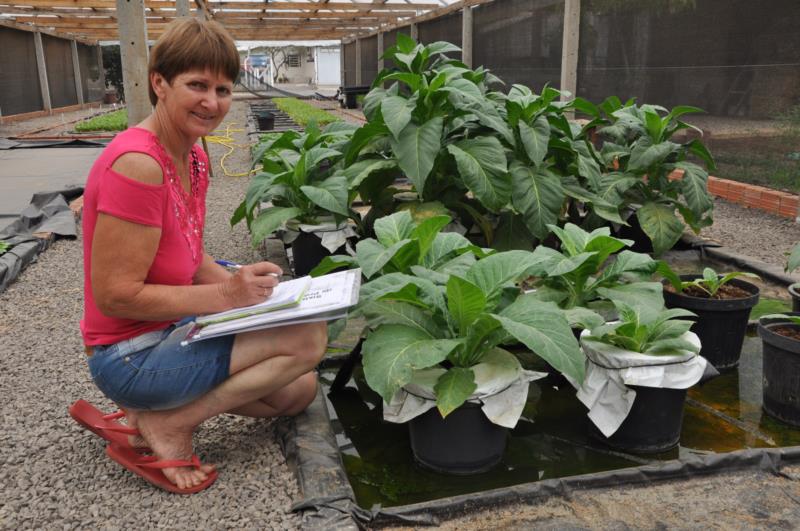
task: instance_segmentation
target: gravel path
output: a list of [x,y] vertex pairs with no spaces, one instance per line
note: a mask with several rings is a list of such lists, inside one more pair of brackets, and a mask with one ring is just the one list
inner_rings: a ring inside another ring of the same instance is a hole
[[714,205],[714,222],[712,226],[701,230],[701,236],[712,240],[741,254],[753,257],[773,265],[785,267],[787,256],[793,246],[800,241],[800,224],[790,219],[771,215],[755,209],[751,209],[717,198]]
[[[38,258],[0,298],[0,394],[3,398],[0,422],[0,529],[100,528],[179,529],[235,528],[296,529],[300,518],[287,512],[297,492],[297,484],[278,447],[275,421],[246,419],[226,415],[205,423],[194,440],[201,459],[219,464],[220,477],[213,487],[199,494],[187,497],[168,494],[151,486],[105,457],[103,441],[77,425],[67,414],[68,404],[81,397],[109,411],[112,406],[91,383],[78,326],[82,310],[82,241],[60,240]],[[228,219],[245,192],[248,179],[224,177],[217,162],[226,149],[214,143],[210,147],[215,176],[209,190],[206,241],[208,251],[213,255],[244,262],[257,260],[243,224],[231,230]],[[240,149],[226,159],[226,166],[238,172],[248,169],[249,151]],[[226,120],[243,126],[246,103],[236,102]],[[245,133],[234,133],[243,142]]]

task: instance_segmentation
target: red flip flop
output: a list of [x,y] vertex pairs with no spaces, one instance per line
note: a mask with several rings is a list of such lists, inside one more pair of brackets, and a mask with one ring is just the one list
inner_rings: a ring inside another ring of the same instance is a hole
[[162,469],[169,467],[192,467],[199,468],[201,464],[197,455],[193,454],[190,461],[178,460],[159,460],[153,455],[142,455],[129,446],[123,447],[111,444],[106,447],[106,452],[109,457],[130,471],[152,484],[170,492],[181,494],[192,494],[204,490],[216,481],[218,475],[216,470],[209,473],[207,479],[199,485],[184,489],[180,488],[169,480],[163,473]]
[[[104,439],[121,447],[128,447],[133,448],[128,439],[128,435],[139,435],[139,431],[121,423],[116,419],[126,416],[123,411],[107,414],[103,413],[85,400],[79,399],[69,407],[69,413],[72,418],[81,425]],[[147,451],[149,448],[135,448],[138,451]]]

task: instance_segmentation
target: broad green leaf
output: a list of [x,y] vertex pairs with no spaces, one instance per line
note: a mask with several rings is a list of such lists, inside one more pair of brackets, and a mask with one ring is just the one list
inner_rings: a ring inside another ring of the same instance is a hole
[[440,413],[443,418],[462,405],[477,388],[472,369],[467,368],[453,367],[440,376],[434,388],[437,399],[437,407]]
[[713,209],[713,203],[711,195],[708,191],[707,184],[708,176],[707,172],[695,164],[686,162],[680,162],[675,164],[676,168],[684,170],[684,175],[680,182],[681,192],[685,198],[689,207],[694,215],[696,219],[700,219],[708,212]]
[[520,138],[526,153],[528,157],[535,166],[541,164],[547,154],[550,135],[550,129],[549,124],[544,116],[539,116],[531,126],[522,121],[519,122]]
[[404,128],[397,139],[391,138],[392,147],[400,167],[412,182],[419,193],[423,193],[426,181],[433,167],[435,159],[440,149],[443,121],[442,117],[435,117],[420,126],[410,123]]
[[336,159],[342,155],[339,151],[321,146],[316,146],[311,148],[305,153],[306,157],[306,165],[307,169],[315,168],[321,161],[328,159]]
[[493,137],[480,137],[475,139],[463,140],[455,144],[449,145],[447,149],[454,156],[461,177],[466,185],[479,201],[490,210],[497,211],[507,204],[511,197],[511,183],[507,171],[505,153],[499,141]]
[[622,284],[614,287],[604,288],[598,288],[598,293],[607,299],[611,300],[617,305],[621,303],[629,307],[639,315],[639,319],[643,322],[652,322],[664,308],[663,287],[659,282],[634,282],[636,283]]
[[663,339],[657,340],[651,343],[644,353],[654,355],[673,355],[678,353],[681,351],[688,351],[697,354],[700,349],[697,345],[683,338],[673,338],[669,339]]
[[301,214],[302,209],[294,207],[271,207],[262,211],[254,220],[250,227],[251,233],[251,239],[253,246],[257,246],[287,221]]
[[448,42],[442,41],[437,41],[426,45],[431,55],[436,54],[456,53],[462,50],[458,47]]
[[627,169],[634,172],[645,172],[654,164],[662,161],[671,153],[680,147],[676,144],[668,141],[655,144],[646,136],[637,140],[632,150]]
[[387,159],[368,159],[356,162],[342,171],[342,173],[348,179],[350,188],[355,189],[367,178],[372,174],[376,172],[389,170],[398,168],[396,161]]
[[521,213],[524,218],[526,226],[534,236],[541,240],[551,232],[547,225],[556,224],[565,199],[565,195],[559,178],[553,174],[542,172],[537,172],[534,168],[515,162],[510,167],[513,194],[511,198],[514,208]]
[[394,324],[380,326],[369,334],[362,347],[364,373],[367,381],[371,388],[381,395],[385,402],[389,403],[397,390],[410,382],[414,370],[427,368],[443,361],[452,350],[458,346],[459,341],[450,339],[436,339],[418,329]]
[[597,313],[587,308],[581,307],[576,307],[564,310],[564,315],[571,327],[578,327],[586,329],[593,329],[604,324],[605,322],[604,318]]
[[525,274],[540,259],[533,253],[515,250],[497,253],[477,261],[470,269],[467,274],[467,279],[481,289],[488,301],[492,300],[499,292],[501,288],[517,280]]
[[480,108],[473,108],[469,110],[477,117],[480,124],[493,130],[501,135],[508,144],[513,146],[515,142],[514,136],[505,119],[498,114],[497,110],[493,106],[483,103]]
[[689,151],[705,162],[709,171],[716,171],[716,165],[713,157],[704,144],[698,139],[693,139],[688,145]]
[[402,211],[377,219],[374,224],[374,231],[379,242],[384,246],[388,247],[402,240],[410,238],[415,226],[411,214],[406,211]]
[[498,251],[519,250],[532,251],[535,243],[537,243],[536,238],[528,228],[522,214],[518,214],[508,211],[502,211],[494,231],[492,243],[492,248]]
[[583,381],[585,358],[562,312],[554,304],[541,302],[534,297],[523,295],[499,314],[493,315],[500,323],[506,331],[559,371],[570,377],[579,384]]
[[436,267],[436,272],[447,275],[454,275],[465,278],[469,269],[474,265],[477,260],[473,254],[467,252],[456,256],[453,258]]
[[429,269],[419,265],[414,265],[409,268],[413,274],[431,281],[437,284],[446,285],[451,275],[445,273]]
[[348,206],[348,192],[347,179],[342,175],[331,177],[321,182],[316,186],[312,186],[308,185],[300,187],[301,191],[316,205],[326,210],[346,217],[349,215]]
[[364,306],[363,312],[372,327],[383,324],[393,324],[402,325],[410,328],[417,329],[431,337],[435,337],[439,335],[439,331],[431,317],[430,312],[427,312],[416,305],[411,304],[394,300],[379,300],[370,303]]
[[466,280],[456,276],[451,276],[447,282],[446,289],[448,308],[450,314],[458,325],[458,329],[461,335],[465,335],[471,323],[483,312],[486,305],[486,297],[481,289],[474,284]]
[[313,277],[320,276],[341,268],[348,268],[357,265],[356,259],[354,257],[346,255],[333,255],[324,257],[323,260],[309,273]]
[[620,205],[624,200],[624,195],[626,191],[641,181],[641,178],[618,172],[601,174],[600,178],[594,183],[594,192],[602,199],[612,205]]
[[423,264],[430,268],[436,268],[439,263],[444,259],[449,259],[452,254],[459,250],[474,246],[466,237],[454,232],[448,232],[446,233],[439,233],[433,241],[428,254],[423,256]]
[[423,257],[427,253],[436,237],[440,232],[452,219],[448,216],[433,216],[418,223],[417,227],[412,230],[410,237],[418,240],[419,246],[419,254]]
[[659,256],[668,250],[672,248],[679,239],[683,231],[684,225],[676,215],[674,208],[663,204],[652,202],[647,202],[638,209],[636,214],[639,222],[644,232],[652,241],[655,256]]
[[656,271],[659,262],[652,259],[649,255],[641,253],[636,253],[628,250],[624,250],[615,256],[613,260],[603,271],[598,279],[598,283],[609,281],[615,281],[624,274],[631,273],[641,277],[648,277]]
[[356,258],[364,276],[369,279],[381,270],[395,255],[404,246],[412,240],[407,239],[401,240],[396,242],[387,248],[373,239],[367,239],[359,242],[356,246]]
[[792,250],[787,263],[786,271],[790,273],[799,268],[800,268],[800,242]]
[[345,163],[350,164],[356,161],[363,149],[371,142],[378,138],[389,134],[389,131],[385,124],[378,122],[368,122],[353,133],[349,146],[345,155]]
[[415,102],[407,100],[406,98],[399,96],[388,96],[381,101],[381,109],[384,121],[394,137],[397,139],[402,131],[410,121]]

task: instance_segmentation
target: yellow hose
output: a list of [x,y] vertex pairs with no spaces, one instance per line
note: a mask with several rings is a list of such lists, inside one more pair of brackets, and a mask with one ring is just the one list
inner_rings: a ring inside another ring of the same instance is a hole
[[[260,169],[239,173],[231,173],[225,166],[225,159],[238,148],[245,148],[249,149],[253,144],[237,144],[231,133],[244,132],[244,129],[233,129],[236,123],[222,124],[225,125],[225,135],[215,134],[206,137],[208,143],[213,143],[220,144],[229,150],[220,158],[220,166],[224,174],[229,177],[244,177],[260,171]],[[216,130],[215,133],[221,130]]]

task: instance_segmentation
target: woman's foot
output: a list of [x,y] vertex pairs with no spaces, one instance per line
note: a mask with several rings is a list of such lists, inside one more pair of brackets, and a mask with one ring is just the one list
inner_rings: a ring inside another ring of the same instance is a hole
[[[125,412],[125,417],[127,426],[138,430],[138,418],[139,412],[136,412],[130,409],[119,408]],[[128,435],[128,440],[131,446],[135,448],[148,448],[148,444],[140,434],[138,435]]]
[[[179,426],[170,421],[170,412],[152,411],[138,411],[135,421],[144,441],[145,445],[150,447],[159,460],[190,460],[192,456],[192,437],[193,427]],[[162,469],[165,477],[180,488],[190,488],[201,484],[208,478],[208,474],[214,470],[216,466],[206,464],[198,468],[184,467],[166,468]]]

